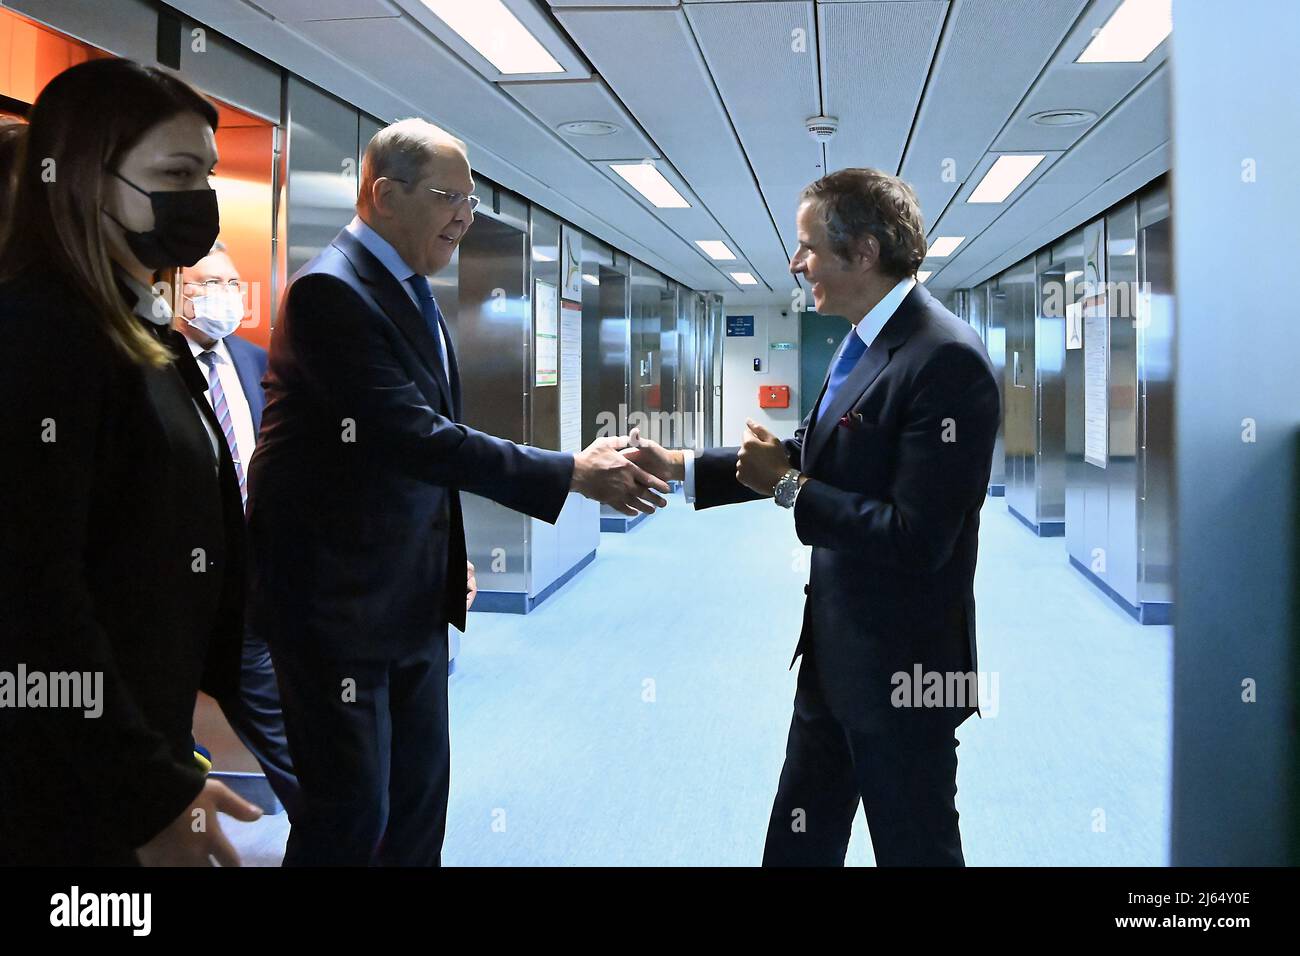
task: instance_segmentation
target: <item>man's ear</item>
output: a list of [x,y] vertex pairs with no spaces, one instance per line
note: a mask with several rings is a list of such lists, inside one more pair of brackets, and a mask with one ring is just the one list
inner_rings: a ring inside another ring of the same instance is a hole
[[391,192],[395,184],[389,179],[381,177],[372,181],[369,186],[369,205],[372,212],[379,217],[386,217],[391,211]]
[[880,242],[875,236],[869,235],[859,240],[857,245],[858,257],[856,263],[857,271],[862,275],[876,268],[880,258]]

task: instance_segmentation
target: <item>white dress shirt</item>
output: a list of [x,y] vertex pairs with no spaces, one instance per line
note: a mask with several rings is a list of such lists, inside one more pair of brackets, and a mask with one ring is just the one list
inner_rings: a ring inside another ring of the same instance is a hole
[[[218,340],[212,349],[215,355],[218,376],[230,414],[240,462],[246,473],[250,462],[256,439],[251,410],[232,358],[224,340]],[[207,349],[187,337],[190,349],[206,381],[209,375],[208,365],[197,357]],[[213,400],[210,388],[207,396],[210,405]]]
[[[855,330],[868,349],[871,346],[881,331],[916,284],[915,278],[909,276],[898,282],[855,326]],[[694,466],[695,453],[688,449],[684,454],[684,473],[683,488],[686,501],[693,501],[695,497]]]

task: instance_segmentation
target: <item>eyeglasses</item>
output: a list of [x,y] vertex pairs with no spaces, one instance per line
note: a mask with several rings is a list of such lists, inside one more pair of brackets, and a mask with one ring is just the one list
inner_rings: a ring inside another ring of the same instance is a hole
[[[472,214],[478,207],[481,201],[480,197],[472,194],[468,195],[457,191],[449,191],[431,187],[424,188],[443,197],[448,204],[454,208],[463,203],[468,203],[469,210]],[[409,185],[407,181],[389,177],[393,181]]]
[[195,286],[203,290],[206,295],[224,290],[233,293],[242,294],[244,285],[241,280],[235,279],[224,281],[214,278],[200,282],[193,280],[184,280],[184,286]]

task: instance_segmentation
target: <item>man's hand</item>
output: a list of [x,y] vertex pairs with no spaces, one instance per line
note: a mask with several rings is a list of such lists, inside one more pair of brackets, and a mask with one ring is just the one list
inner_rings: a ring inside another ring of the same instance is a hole
[[609,505],[622,514],[631,516],[640,513],[650,514],[658,507],[666,507],[666,500],[656,495],[655,490],[667,495],[669,488],[663,480],[645,471],[618,451],[628,444],[628,436],[613,436],[596,440],[581,452],[576,454],[571,489],[589,498]]
[[218,811],[224,812],[241,821],[252,822],[262,815],[261,809],[244,800],[219,782],[208,778],[196,799],[162,831],[136,851],[140,862],[143,866],[212,866],[212,857],[218,866],[235,867],[240,865],[238,853],[221,831],[217,816]]
[[622,450],[622,454],[645,471],[664,481],[683,481],[685,477],[684,450],[667,450],[651,439],[640,437],[639,427],[634,427],[630,432],[628,440],[629,447]]
[[747,426],[737,460],[736,477],[740,483],[764,496],[772,496],[777,482],[791,467],[785,447],[761,425],[747,418]]
[[477,593],[477,586],[475,574],[475,567],[471,562],[467,561],[467,586],[466,609],[467,611],[471,608]]

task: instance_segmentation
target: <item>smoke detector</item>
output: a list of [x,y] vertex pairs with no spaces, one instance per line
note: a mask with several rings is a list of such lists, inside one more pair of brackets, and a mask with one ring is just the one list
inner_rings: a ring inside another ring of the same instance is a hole
[[805,122],[806,129],[818,143],[824,144],[830,141],[838,130],[838,122],[837,118],[821,115],[808,118]]
[[610,122],[599,120],[580,120],[562,123],[556,128],[561,132],[568,135],[583,136],[601,136],[610,135],[619,131],[619,126]]

